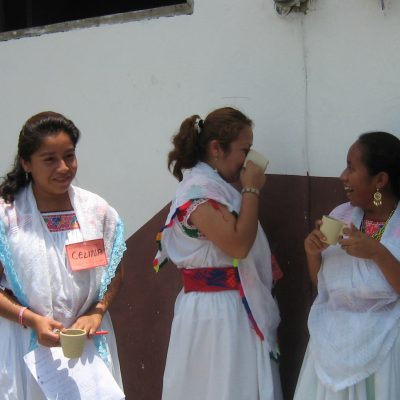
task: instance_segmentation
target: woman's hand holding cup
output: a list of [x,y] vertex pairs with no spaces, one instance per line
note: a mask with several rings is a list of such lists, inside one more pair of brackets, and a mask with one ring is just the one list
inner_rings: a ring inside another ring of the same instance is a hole
[[326,243],[326,239],[323,233],[321,232],[320,227],[322,223],[322,220],[317,220],[315,223],[315,228],[306,238],[304,242],[305,250],[308,255],[318,255],[330,245]]
[[249,160],[246,164],[246,167],[243,168],[240,175],[240,180],[243,188],[248,187],[257,188],[255,189],[261,190],[265,183],[266,177],[263,170],[253,162]]

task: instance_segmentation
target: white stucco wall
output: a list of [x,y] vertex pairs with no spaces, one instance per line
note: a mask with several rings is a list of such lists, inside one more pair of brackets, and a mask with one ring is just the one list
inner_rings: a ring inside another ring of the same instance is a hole
[[82,139],[78,147],[79,169],[77,184],[100,194],[116,207],[125,220],[129,237],[171,199],[176,183],[166,168],[166,156],[170,146],[170,138],[185,117],[197,113],[203,116],[216,107],[231,105],[246,112],[255,122],[255,147],[270,158],[269,173],[336,177],[344,167],[347,148],[362,131],[377,129],[400,132],[400,80],[398,71],[400,63],[400,3],[395,0],[385,0],[386,9],[382,12],[379,0],[314,0],[307,15],[295,14],[280,18],[274,10],[272,0],[194,0],[194,14],[96,27],[0,42],[0,174],[4,175],[14,157],[19,129],[28,117],[43,110],[59,111],[72,119],[82,131]]

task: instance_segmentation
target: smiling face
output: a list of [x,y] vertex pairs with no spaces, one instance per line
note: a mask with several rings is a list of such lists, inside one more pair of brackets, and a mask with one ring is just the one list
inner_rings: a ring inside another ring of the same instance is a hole
[[218,144],[214,156],[218,158],[214,163],[214,167],[218,170],[219,174],[228,182],[232,183],[238,181],[240,177],[240,173],[247,154],[252,146],[253,140],[253,132],[251,126],[245,126],[239,133],[237,139],[231,142],[229,148],[225,152]]
[[377,187],[377,176],[370,176],[367,167],[364,163],[362,157],[362,147],[357,141],[349,148],[347,159],[347,167],[341,174],[340,178],[343,183],[346,194],[350,202],[353,206],[357,206],[365,210],[373,209],[373,195],[376,191]]
[[29,160],[21,160],[21,164],[26,172],[30,173],[32,177],[33,191],[38,202],[44,199],[50,199],[65,198],[68,193],[68,189],[77,172],[77,161],[75,153],[75,147],[69,135],[63,131],[58,132],[44,137],[40,146],[31,156]]

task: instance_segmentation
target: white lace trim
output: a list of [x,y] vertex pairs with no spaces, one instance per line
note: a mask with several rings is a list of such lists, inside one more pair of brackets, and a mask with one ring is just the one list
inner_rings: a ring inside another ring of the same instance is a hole
[[201,236],[203,236],[196,226],[190,223],[189,221],[191,214],[191,213],[195,211],[199,205],[203,204],[209,201],[209,199],[204,198],[202,199],[194,199],[191,204],[186,211],[184,218],[182,221],[178,221],[181,226],[186,228],[190,230],[198,230]]

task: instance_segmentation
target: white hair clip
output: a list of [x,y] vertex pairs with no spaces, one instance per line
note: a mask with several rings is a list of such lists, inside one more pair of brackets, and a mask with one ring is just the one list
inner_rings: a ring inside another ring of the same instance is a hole
[[198,134],[200,134],[202,130],[204,121],[200,118],[198,118],[195,120],[194,127],[195,129]]

